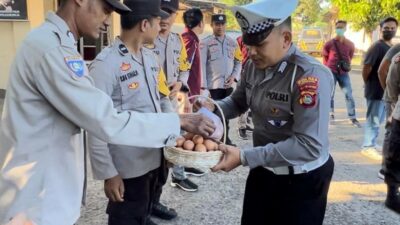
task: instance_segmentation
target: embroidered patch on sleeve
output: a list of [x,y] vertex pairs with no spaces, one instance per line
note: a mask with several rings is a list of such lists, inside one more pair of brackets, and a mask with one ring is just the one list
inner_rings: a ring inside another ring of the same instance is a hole
[[300,79],[296,82],[298,87],[300,91],[299,102],[299,104],[306,108],[310,108],[315,106],[317,101],[317,95],[319,78],[312,76],[308,76]]
[[70,70],[73,72],[74,78],[80,78],[84,76],[85,74],[85,65],[83,59],[79,56],[70,56],[64,58],[66,64],[69,70]]

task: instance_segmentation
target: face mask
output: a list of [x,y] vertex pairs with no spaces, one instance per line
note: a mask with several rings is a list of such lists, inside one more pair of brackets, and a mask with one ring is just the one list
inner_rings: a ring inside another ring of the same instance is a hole
[[383,31],[383,38],[385,41],[389,41],[395,36],[395,32],[393,31],[385,31],[387,30]]
[[345,30],[341,28],[337,28],[339,29],[336,29],[336,34],[341,37],[344,36]]

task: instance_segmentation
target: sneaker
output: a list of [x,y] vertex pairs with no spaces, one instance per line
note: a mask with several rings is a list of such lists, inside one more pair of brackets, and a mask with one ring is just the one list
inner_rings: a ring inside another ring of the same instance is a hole
[[373,160],[382,161],[382,152],[377,151],[377,149],[373,147],[366,147],[368,148],[364,148],[361,150],[361,154],[362,154],[367,157],[373,159]]
[[173,218],[177,217],[177,213],[174,209],[166,207],[166,206],[160,203],[155,203],[157,204],[153,204],[152,209],[151,215],[157,217],[161,219],[168,220],[175,219]]
[[380,169],[378,173],[378,178],[382,179],[383,181],[385,177],[384,173],[384,170],[382,169]]
[[183,180],[179,180],[173,177],[172,178],[171,185],[172,187],[176,187],[188,192],[194,192],[198,190],[198,186],[187,178]]
[[146,224],[147,225],[157,225],[157,223],[156,223],[149,218],[148,217]]
[[362,127],[360,123],[357,119],[353,118],[354,119],[350,119],[351,122],[354,127],[361,128]]
[[205,173],[205,172],[202,171],[198,169],[194,168],[185,167],[184,170],[186,175],[190,175],[198,177],[200,177],[206,174]]
[[239,128],[238,131],[239,138],[243,140],[248,140],[248,135],[247,137],[246,129],[244,128]]

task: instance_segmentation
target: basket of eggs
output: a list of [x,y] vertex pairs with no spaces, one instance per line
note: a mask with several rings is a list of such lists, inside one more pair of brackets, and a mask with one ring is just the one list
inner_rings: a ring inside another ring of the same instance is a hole
[[[223,154],[222,152],[218,150],[218,144],[221,141],[215,141],[215,140],[206,138],[200,135],[195,135],[191,133],[186,133],[181,137],[177,138],[175,147],[164,147],[164,158],[173,164],[188,167],[192,167],[204,170],[210,169],[211,168],[218,164]],[[221,113],[222,117],[223,131],[223,143],[225,143],[226,137],[226,128],[225,119],[222,111],[216,103],[210,98],[198,95],[189,97],[194,98],[199,97],[206,98],[214,104],[218,109]]]

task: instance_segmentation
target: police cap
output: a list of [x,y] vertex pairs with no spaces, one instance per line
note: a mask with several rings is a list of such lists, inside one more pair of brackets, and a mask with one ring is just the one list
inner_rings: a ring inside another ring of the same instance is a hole
[[172,12],[176,12],[179,8],[179,0],[161,0],[161,9],[162,9],[168,12],[168,11]]
[[213,22],[217,23],[221,23],[225,24],[226,22],[226,15],[222,14],[214,14],[216,15],[212,15],[211,20],[212,24]]
[[130,17],[134,17],[153,16],[158,16],[162,18],[166,18],[169,17],[169,14],[161,9],[161,0],[124,0],[124,4],[130,8],[132,11],[128,13]]
[[296,8],[298,4],[298,0],[261,0],[253,3],[248,4],[241,6],[234,6],[232,9],[233,13],[237,20],[240,26],[243,33],[243,42],[247,45],[256,45],[264,40],[270,34],[274,27],[277,27],[287,19],[289,18]]
[[122,14],[132,11],[130,9],[119,0],[105,0],[106,2],[112,6],[117,13]]

